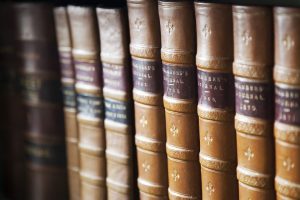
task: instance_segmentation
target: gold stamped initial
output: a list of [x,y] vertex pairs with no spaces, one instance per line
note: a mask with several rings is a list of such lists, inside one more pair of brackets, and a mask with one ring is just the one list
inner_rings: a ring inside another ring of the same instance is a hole
[[294,47],[295,43],[293,39],[288,35],[284,38],[283,43],[284,47],[288,50]]
[[173,31],[174,31],[175,27],[172,23],[170,19],[169,19],[165,27],[166,27],[166,29],[170,35]]
[[151,168],[150,164],[145,161],[144,161],[142,165],[143,168],[146,173],[151,170],[149,169]]
[[245,150],[244,155],[248,158],[246,159],[250,161],[254,156],[254,153],[252,151],[250,147],[248,147],[246,151]]
[[202,29],[202,36],[206,39],[210,36],[212,32],[211,31],[211,30],[206,23],[205,25]]
[[177,170],[174,170],[171,175],[173,179],[175,182],[179,180],[180,178],[180,176]]
[[249,32],[245,31],[242,36],[242,40],[246,46],[252,41],[252,36],[250,36]]
[[206,190],[209,194],[211,196],[213,192],[214,194],[215,190],[215,189],[212,183],[211,182],[207,182],[209,183],[206,185]]
[[206,135],[205,133],[204,139],[208,146],[209,145],[213,142],[213,139],[207,130],[206,131]]
[[170,131],[173,136],[177,136],[179,132],[178,128],[173,124],[172,125],[170,129]]
[[148,124],[148,122],[145,116],[143,115],[139,121],[143,128],[147,126]]
[[139,32],[141,30],[142,22],[142,20],[138,18],[136,18],[134,22],[135,29],[136,28]]
[[284,159],[283,163],[283,167],[288,171],[292,170],[295,166],[295,165],[289,157],[285,159]]

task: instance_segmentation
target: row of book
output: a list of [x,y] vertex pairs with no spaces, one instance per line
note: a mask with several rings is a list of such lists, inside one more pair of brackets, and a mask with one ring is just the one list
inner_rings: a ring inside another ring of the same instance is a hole
[[[183,0],[129,0],[125,1],[103,1],[101,5],[87,4],[72,4],[56,7],[46,3],[10,3],[0,7],[0,23],[1,101],[5,115],[1,115],[1,132],[9,153],[1,156],[7,171],[4,185],[13,195],[12,199],[24,199],[23,192],[28,199],[41,200],[80,199],[85,200],[108,199],[112,200],[213,199],[269,200],[276,198],[282,200],[300,199],[300,8],[232,5]],[[24,148],[26,163],[22,162]]]

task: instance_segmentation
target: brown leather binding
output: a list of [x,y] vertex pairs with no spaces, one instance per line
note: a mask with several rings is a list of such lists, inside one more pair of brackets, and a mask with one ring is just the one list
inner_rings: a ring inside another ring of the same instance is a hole
[[129,23],[131,40],[130,47],[130,51],[132,56],[133,76],[134,87],[133,92],[135,103],[135,119],[136,133],[135,140],[137,148],[138,169],[139,175],[138,180],[138,184],[140,192],[140,199],[144,200],[151,199],[167,199],[167,188],[168,184],[167,175],[167,160],[165,148],[166,135],[165,126],[165,117],[162,98],[163,98],[162,75],[160,52],[160,32],[158,10],[158,5],[156,0],[127,0],[128,7]]
[[101,58],[103,69],[103,78],[104,84],[103,91],[104,95],[105,115],[106,143],[107,177],[106,179],[108,190],[108,199],[112,200],[115,199],[134,199],[135,188],[134,165],[133,141],[134,135],[133,120],[132,116],[133,112],[131,89],[131,83],[129,55],[129,40],[128,25],[126,20],[127,16],[127,11],[123,8],[97,8],[97,14],[100,32],[101,54]]
[[80,172],[81,182],[81,199],[106,199],[106,180],[105,139],[104,122],[103,118],[104,112],[102,94],[102,82],[100,60],[100,53],[97,22],[95,9],[91,7],[79,6],[68,6],[68,12],[70,21],[72,44],[73,42],[72,53],[75,66],[76,82],[75,86],[77,94],[77,116],[79,131]]
[[169,199],[201,199],[200,171],[198,159],[199,147],[198,125],[197,121],[196,104],[197,93],[196,88],[195,47],[195,24],[193,8],[193,3],[189,1],[159,1],[159,11],[162,47],[161,50],[161,56],[163,63],[164,99],[166,118],[167,142],[166,146],[168,159]]
[[274,14],[275,48],[275,66],[274,70],[275,90],[275,121],[274,128],[276,155],[276,171],[275,186],[278,199],[300,199],[300,114],[300,60],[299,56],[300,50],[300,8],[292,8],[274,7]]
[[39,3],[23,3],[15,6],[16,32],[16,51],[20,76],[20,83],[22,98],[26,111],[26,128],[25,128],[27,163],[26,164],[26,199],[43,199],[48,200],[57,199],[64,200],[68,198],[67,180],[67,176],[65,156],[65,141],[63,111],[63,102],[61,92],[59,66],[59,62],[56,43],[53,10],[51,5]]
[[0,138],[0,145],[1,151],[0,155],[1,175],[1,191],[6,198],[17,200],[24,197],[24,140],[24,127],[25,117],[24,108],[22,104],[19,88],[16,83],[17,79],[16,73],[17,73],[16,57],[14,49],[14,30],[15,30],[13,18],[14,11],[13,9],[14,3],[3,3],[2,1],[0,8],[0,27],[2,27],[2,31],[0,33],[0,93],[0,103],[2,105],[2,111],[3,115],[0,116]]
[[77,126],[76,111],[76,103],[75,80],[75,74],[72,55],[72,45],[70,33],[70,28],[69,19],[66,7],[58,7],[54,9],[54,13],[56,29],[56,33],[58,45],[59,54],[60,58],[61,74],[61,80],[63,89],[64,101],[64,112],[65,120],[66,136],[66,140],[68,163],[68,174],[69,182],[70,200],[80,200],[80,187],[79,164],[78,134]]
[[233,40],[232,11],[231,6],[219,4],[195,2],[195,8],[197,35],[197,48],[196,63],[198,70],[198,109],[200,133],[200,151],[199,158],[201,166],[202,188],[202,195],[203,199],[238,199],[238,192],[236,174],[236,141],[234,125],[234,99],[232,99],[234,92],[234,83],[232,71],[233,51]]
[[238,160],[237,175],[239,182],[239,198],[244,199],[250,198],[254,199],[260,196],[260,199],[274,199],[274,194],[273,184],[274,178],[274,152],[272,132],[272,118],[273,114],[272,109],[273,104],[272,98],[273,94],[271,73],[272,69],[273,50],[272,45],[272,14],[271,9],[263,7],[239,6],[233,6],[234,44],[234,57],[233,70],[235,77],[236,114],[235,119],[235,125],[237,136],[237,150]]

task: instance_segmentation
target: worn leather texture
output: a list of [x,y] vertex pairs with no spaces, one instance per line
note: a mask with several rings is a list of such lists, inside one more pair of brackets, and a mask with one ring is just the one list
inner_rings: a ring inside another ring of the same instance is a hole
[[[97,10],[97,15],[100,33],[101,53],[101,58],[103,69],[103,76],[104,84],[103,91],[104,95],[105,115],[106,145],[107,175],[106,181],[108,190],[108,199],[112,200],[117,199],[132,199],[136,198],[136,188],[135,165],[134,140],[133,105],[131,81],[131,72],[129,50],[129,36],[127,16],[127,11],[123,8],[103,8],[99,7]],[[124,84],[119,84],[121,80]]]
[[25,137],[26,167],[26,194],[25,199],[62,199],[68,199],[67,177],[65,147],[65,139],[63,113],[63,101],[60,89],[61,89],[59,67],[59,61],[56,43],[53,11],[53,7],[47,4],[22,3],[14,6],[16,29],[16,50],[22,99],[25,108],[26,116],[26,127],[24,131]]
[[300,99],[300,61],[299,57],[300,47],[300,39],[299,35],[300,27],[300,21],[299,8],[291,8],[275,7],[273,11],[274,15],[275,49],[274,77],[275,83],[275,121],[274,128],[276,156],[276,169],[275,186],[278,199],[300,199],[300,174],[299,170],[300,164],[300,111],[299,103]]
[[104,123],[104,105],[102,91],[102,70],[100,62],[100,57],[99,34],[97,22],[96,11],[93,7],[83,6],[67,6],[70,23],[72,45],[72,55],[74,59],[75,73],[75,85],[77,96],[77,115],[79,139],[80,167],[81,191],[80,193],[81,199],[104,199],[107,197],[106,186],[106,166],[105,151],[106,145]]
[[198,159],[199,147],[199,138],[196,102],[197,96],[197,87],[195,59],[196,42],[195,33],[195,20],[193,8],[193,3],[190,1],[158,1],[162,44],[161,52],[161,56],[163,64],[164,104],[166,117],[166,125],[167,137],[166,148],[168,159],[168,172],[169,190],[168,188],[169,199],[201,199],[200,168],[200,164]]
[[133,90],[133,95],[135,102],[135,126],[136,128],[135,143],[137,147],[138,173],[138,183],[140,199],[144,200],[153,199],[168,199],[168,186],[167,159],[165,147],[166,138],[165,121],[165,117],[163,105],[163,89],[162,84],[163,80],[162,73],[162,63],[160,57],[160,50],[161,46],[160,37],[160,31],[158,9],[158,2],[154,0],[127,0],[130,35],[131,41],[130,46],[130,50],[132,58]]
[[200,151],[199,158],[201,166],[202,188],[202,199],[238,199],[238,191],[236,175],[236,166],[237,162],[236,155],[236,141],[234,125],[234,99],[232,99],[234,92],[234,83],[232,71],[233,51],[233,37],[232,10],[230,5],[226,5],[209,3],[203,3],[195,2],[196,29],[197,31],[197,50],[196,61],[198,72],[198,104]]
[[237,155],[238,159],[237,176],[239,182],[239,199],[256,198],[261,195],[260,199],[274,199],[274,149],[272,131],[273,102],[272,75],[272,66],[273,58],[272,54],[273,50],[272,29],[272,13],[269,7],[233,6],[234,53],[233,71],[235,76],[235,84],[236,108],[235,125],[237,137]]
[[57,39],[60,62],[61,72],[61,81],[63,89],[64,101],[64,116],[65,120],[66,142],[67,149],[68,171],[70,198],[72,200],[80,200],[80,177],[79,172],[80,168],[79,164],[78,127],[76,116],[76,103],[75,80],[75,73],[72,55],[72,44],[70,32],[70,26],[69,19],[66,7],[55,7],[54,10],[54,15],[56,30],[56,35]]
[[1,171],[0,175],[2,180],[0,186],[4,197],[17,200],[22,199],[24,195],[24,166],[25,162],[24,145],[24,131],[25,115],[24,108],[22,104],[20,92],[16,84],[17,78],[16,73],[17,75],[16,55],[14,49],[14,37],[15,23],[13,19],[14,15],[13,2],[2,2],[0,9],[0,25],[2,28],[0,35],[0,66],[2,66],[0,69],[0,102],[3,106],[2,111],[4,114],[0,118],[1,123],[0,125],[1,139],[0,149],[1,147],[0,160]]

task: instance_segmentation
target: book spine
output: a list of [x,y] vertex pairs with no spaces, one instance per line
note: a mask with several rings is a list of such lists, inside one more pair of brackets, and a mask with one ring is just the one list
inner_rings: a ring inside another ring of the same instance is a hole
[[273,52],[272,43],[272,14],[271,9],[264,7],[238,6],[233,6],[234,47],[234,57],[233,70],[235,77],[235,98],[236,108],[235,123],[237,142],[237,154],[238,158],[237,177],[239,181],[239,199],[274,199],[274,189],[273,185],[274,179],[274,150],[272,130],[273,112],[273,98],[272,75]]
[[63,101],[61,93],[61,89],[59,67],[59,62],[55,37],[54,19],[52,6],[45,4],[22,3],[14,6],[14,10],[16,23],[16,44],[17,64],[19,72],[19,79],[23,103],[25,107],[26,113],[25,143],[26,161],[26,199],[38,200],[41,199],[49,200],[54,199],[64,200],[68,198],[67,179],[65,148],[63,108]]
[[[164,103],[166,119],[166,127],[167,137],[166,148],[168,160],[168,173],[169,187],[168,191],[170,199],[201,199],[200,171],[200,167],[198,159],[199,147],[198,122],[197,117],[197,87],[195,59],[195,24],[193,8],[193,3],[189,1],[159,1],[159,12],[162,44],[161,53],[161,57],[163,65],[163,75],[164,95],[163,99]],[[180,12],[180,18],[178,15]]]
[[128,25],[126,20],[127,16],[127,11],[123,8],[97,8],[97,14],[100,32],[101,54],[101,59],[103,71],[103,79],[104,85],[103,89],[105,110],[106,151],[107,171],[107,176],[106,181],[108,189],[108,199],[122,199],[126,200],[134,199],[135,187],[134,166],[134,141],[133,110],[131,88],[131,70],[129,51]]
[[232,70],[233,52],[233,38],[232,9],[230,5],[215,4],[195,2],[195,10],[197,34],[197,53],[196,57],[198,88],[198,105],[200,148],[199,158],[201,166],[202,188],[202,199],[238,199],[238,190],[236,178],[236,166],[237,162],[236,155],[236,141],[234,125],[234,99],[231,98],[234,96],[234,82]]
[[1,117],[1,131],[1,145],[1,164],[3,168],[1,168],[1,188],[3,188],[3,194],[10,199],[22,199],[24,194],[24,137],[23,130],[24,132],[25,113],[22,105],[21,96],[16,83],[16,57],[14,49],[14,30],[13,9],[14,3],[2,3],[0,9],[0,26],[2,30],[0,34],[0,79],[0,89],[1,91],[0,104],[3,105],[2,112],[4,113]]
[[300,199],[300,113],[300,62],[299,58],[300,46],[300,8],[292,8],[274,7],[274,13],[275,48],[275,65],[273,74],[275,82],[275,119],[274,128],[276,156],[276,169],[275,186],[277,194],[277,199]]
[[67,157],[68,171],[70,198],[72,200],[80,200],[80,187],[79,164],[78,134],[77,126],[76,111],[77,113],[76,104],[75,79],[75,74],[72,55],[72,45],[70,35],[70,27],[69,20],[66,7],[58,7],[54,9],[54,16],[56,28],[56,32],[61,71],[61,80],[64,99],[64,109],[65,127],[66,137]]
[[156,1],[141,0],[127,0],[128,7],[129,23],[131,40],[130,47],[130,52],[132,57],[133,93],[135,109],[135,122],[136,132],[135,141],[137,149],[138,169],[139,174],[138,181],[139,193],[142,200],[150,199],[154,200],[163,199],[168,199],[168,182],[167,159],[165,147],[166,138],[165,121],[165,117],[163,105],[162,63],[160,57],[160,32],[158,10],[158,5]]
[[104,113],[104,107],[102,91],[102,72],[100,62],[100,51],[97,21],[95,9],[91,7],[81,6],[68,6],[68,12],[70,21],[72,44],[72,55],[74,60],[75,74],[75,88],[77,96],[77,116],[79,139],[80,176],[81,184],[81,199],[106,199],[106,170],[105,147]]

